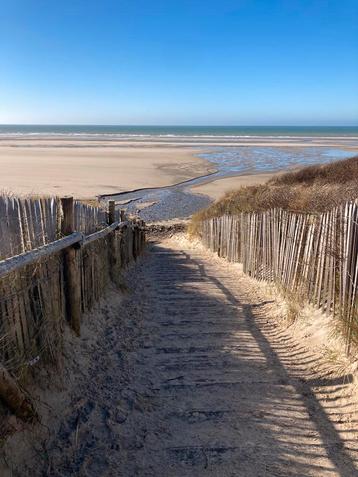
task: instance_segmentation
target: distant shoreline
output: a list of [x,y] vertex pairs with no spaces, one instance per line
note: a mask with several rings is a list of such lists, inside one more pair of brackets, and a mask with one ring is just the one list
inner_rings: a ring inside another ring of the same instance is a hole
[[[0,165],[2,173],[0,188],[17,194],[71,195],[83,198],[93,198],[102,195],[116,194],[136,189],[160,188],[194,179],[200,176],[207,176],[217,169],[215,164],[197,155],[210,152],[216,147],[227,150],[231,147],[239,148],[266,147],[288,151],[305,150],[309,147],[339,148],[349,151],[358,151],[358,139],[346,138],[339,140],[335,138],[324,139],[319,137],[309,140],[295,138],[291,140],[274,138],[270,140],[266,137],[258,139],[243,138],[235,141],[230,140],[182,138],[179,142],[176,138],[156,138],[152,140],[101,140],[28,138],[24,139],[5,139],[3,136],[0,140]],[[226,175],[246,176],[265,173],[265,171],[256,171],[248,166],[245,170]],[[223,181],[221,177],[217,177],[221,184],[230,184],[229,180]],[[214,176],[207,181],[216,180]],[[285,169],[281,166],[275,169]]]
[[166,125],[74,125],[59,124],[25,125],[17,124],[0,125],[0,137],[5,135],[12,136],[19,136],[24,135],[31,136],[50,136],[77,137],[87,138],[91,136],[98,137],[102,136],[108,139],[111,137],[148,137],[174,137],[179,138],[184,136],[201,137],[207,136],[208,137],[216,136],[236,138],[245,137],[286,137],[290,138],[295,137],[346,137],[353,136],[358,137],[358,125],[330,126],[291,126],[284,126],[280,125],[272,126],[266,126],[260,125],[256,126],[242,125],[233,126],[227,125]]

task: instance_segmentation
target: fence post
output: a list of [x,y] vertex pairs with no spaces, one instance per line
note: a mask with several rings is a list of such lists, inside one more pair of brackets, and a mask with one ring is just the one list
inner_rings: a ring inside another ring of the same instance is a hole
[[2,399],[15,414],[15,415],[25,421],[38,421],[38,416],[34,407],[29,397],[24,392],[7,370],[0,364],[0,395]]
[[[78,262],[78,255],[77,250],[73,247],[69,247],[64,252],[64,268],[65,290],[67,314],[72,328],[78,336],[80,335],[81,317],[81,281],[80,270]],[[68,235],[74,232],[74,204],[73,197],[67,197],[61,199],[63,215],[61,231],[63,235]]]
[[144,220],[141,220],[141,254],[144,251],[146,239],[145,223]]
[[114,221],[115,223],[115,201],[112,200],[108,202],[108,224],[111,225]]
[[[117,252],[116,239],[117,241],[116,231],[113,231],[108,238],[108,245],[109,261],[110,277],[112,282],[118,285],[119,281],[117,266],[118,262],[117,256]],[[115,222],[115,201],[108,201],[108,224],[110,225]]]
[[137,253],[137,246],[138,242],[137,238],[138,234],[138,230],[137,219],[134,219],[133,224],[133,258],[136,259],[138,254]]

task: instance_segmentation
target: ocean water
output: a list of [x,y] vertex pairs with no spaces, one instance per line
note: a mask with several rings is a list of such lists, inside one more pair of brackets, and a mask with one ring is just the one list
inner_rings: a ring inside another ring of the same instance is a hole
[[358,139],[358,126],[236,126],[138,126],[72,125],[0,125],[0,137],[23,136],[64,136],[98,138],[98,137],[111,138],[136,137],[140,138],[161,137],[175,137],[208,138],[212,137],[216,138],[220,137],[225,138],[245,138],[260,137],[277,138],[300,137],[314,138],[321,137],[332,138],[337,137]]

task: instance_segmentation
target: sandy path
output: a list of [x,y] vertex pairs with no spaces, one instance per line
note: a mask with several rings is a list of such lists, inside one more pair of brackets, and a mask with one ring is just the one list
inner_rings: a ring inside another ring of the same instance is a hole
[[127,278],[133,289],[124,302],[117,306],[115,319],[109,315],[103,330],[98,332],[95,343],[88,344],[89,365],[87,375],[82,368],[77,378],[73,404],[56,434],[46,448],[46,465],[42,473],[32,475],[71,476],[177,477],[226,476],[258,477],[269,476],[358,476],[357,458],[356,419],[348,425],[350,406],[348,401],[343,401],[348,389],[347,378],[337,378],[312,371],[317,359],[267,318],[266,311],[270,303],[252,294],[246,278],[234,273],[232,265],[209,259],[206,253],[194,249],[184,250],[172,240],[154,246],[130,273]]

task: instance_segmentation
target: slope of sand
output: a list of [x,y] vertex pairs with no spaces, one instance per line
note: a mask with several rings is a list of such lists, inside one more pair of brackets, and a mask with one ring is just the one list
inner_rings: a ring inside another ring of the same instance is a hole
[[[230,263],[205,250],[194,240],[179,235],[156,244],[125,273],[125,283],[132,293],[111,292],[84,320],[80,339],[67,332],[64,341],[63,385],[59,386],[37,367],[36,377],[42,376],[44,391],[38,386],[31,389],[41,416],[41,425],[28,426],[4,442],[1,451],[5,457],[0,462],[0,476],[13,476],[154,476],[186,477],[231,476],[260,477],[267,476],[348,477],[357,475],[357,459],[358,453],[355,367],[345,358],[343,345],[337,353],[328,336],[318,344],[311,342],[303,322],[287,327],[287,306],[275,290],[268,294],[267,284],[260,283],[243,274],[237,264]],[[298,326],[306,332],[297,334]]]
[[265,174],[246,175],[230,177],[220,179],[210,182],[191,187],[191,191],[194,193],[199,193],[204,194],[215,200],[219,199],[226,193],[239,188],[239,187],[244,186],[256,185],[261,184],[267,181],[279,173],[267,173]]
[[67,144],[63,141],[46,146],[26,145],[13,147],[0,145],[0,167],[1,173],[0,190],[21,194],[41,194],[72,195],[76,197],[87,198],[102,194],[108,194],[137,188],[165,186],[206,174],[212,170],[208,162],[193,155],[197,150],[185,148],[163,147],[143,147],[139,144],[134,147],[92,146],[88,147],[71,144]]

